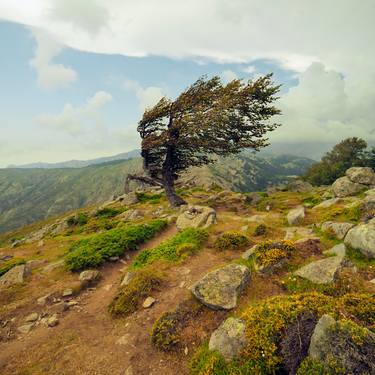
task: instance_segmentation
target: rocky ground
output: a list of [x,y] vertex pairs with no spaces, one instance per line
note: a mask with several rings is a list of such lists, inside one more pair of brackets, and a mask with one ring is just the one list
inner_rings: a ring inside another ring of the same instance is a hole
[[330,187],[314,188],[300,181],[260,193],[241,194],[228,191],[209,191],[197,188],[180,191],[190,205],[177,210],[170,209],[164,196],[160,191],[131,193],[102,206],[85,210],[4,235],[0,244],[0,374],[249,374],[287,373],[292,374],[375,374],[375,300],[375,173],[362,167],[350,170]]

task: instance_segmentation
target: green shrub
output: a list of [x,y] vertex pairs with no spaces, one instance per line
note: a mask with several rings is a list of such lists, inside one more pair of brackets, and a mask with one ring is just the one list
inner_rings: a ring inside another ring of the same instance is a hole
[[145,203],[158,204],[164,196],[164,194],[163,193],[157,194],[153,194],[142,192],[137,192],[136,194],[139,202],[141,203]]
[[69,226],[81,226],[86,225],[89,219],[88,215],[85,213],[77,213],[79,214],[69,217],[66,221],[66,222],[68,225]]
[[249,244],[249,240],[245,235],[240,232],[234,231],[228,231],[219,236],[215,242],[214,246],[220,250],[235,250],[240,249],[248,245]]
[[158,260],[163,260],[172,262],[181,260],[187,257],[188,255],[197,251],[201,248],[208,235],[205,230],[201,229],[188,228],[182,231],[169,240],[163,242],[153,249],[146,249],[139,253],[132,266],[135,269]]
[[102,217],[111,218],[116,216],[124,210],[118,209],[107,207],[104,208],[100,209],[95,213],[96,218],[97,217]]
[[144,268],[136,271],[136,273],[132,278],[128,285],[121,287],[110,304],[109,307],[109,312],[115,316],[126,316],[137,310],[142,300],[146,297],[153,291],[158,290],[163,281],[163,275],[159,272],[152,269]]
[[0,263],[0,277],[14,267],[18,265],[24,264],[27,262],[23,259],[17,258],[13,258],[11,259],[6,261],[2,263]]
[[324,363],[318,360],[313,359],[309,357],[306,357],[301,364],[297,371],[296,375],[345,375],[345,370],[336,365],[332,359],[329,363],[325,362]]
[[267,228],[265,224],[260,224],[255,228],[254,232],[254,236],[262,236],[266,234],[267,232]]
[[102,264],[111,257],[116,256],[121,256],[124,252],[137,249],[138,245],[148,240],[167,226],[167,220],[154,220],[146,224],[130,225],[119,228],[112,229],[104,233],[94,235],[89,238],[78,241],[71,246],[70,251],[65,258],[65,265],[68,270],[76,271],[90,267],[96,267]]

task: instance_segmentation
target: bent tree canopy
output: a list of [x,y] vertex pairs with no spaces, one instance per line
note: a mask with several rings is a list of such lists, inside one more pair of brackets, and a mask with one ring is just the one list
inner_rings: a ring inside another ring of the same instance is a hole
[[279,110],[273,105],[280,87],[272,82],[272,73],[253,81],[244,82],[237,79],[223,85],[220,78],[216,76],[210,79],[203,77],[199,79],[182,93],[173,101],[165,97],[160,100],[155,106],[145,111],[137,129],[142,139],[142,149],[143,165],[146,176],[129,176],[133,179],[139,179],[144,182],[151,182],[164,187],[167,196],[172,206],[178,206],[186,202],[175,193],[174,184],[180,172],[192,166],[199,166],[213,162],[217,155],[224,156],[237,153],[246,148],[257,150],[267,145],[266,133],[273,130],[280,125],[270,121],[272,116],[280,114]]

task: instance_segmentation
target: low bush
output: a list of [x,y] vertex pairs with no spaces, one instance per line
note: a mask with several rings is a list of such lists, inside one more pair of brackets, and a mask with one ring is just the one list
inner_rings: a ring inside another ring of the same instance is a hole
[[86,225],[89,219],[88,215],[85,213],[77,213],[79,214],[69,217],[66,221],[66,222],[70,227],[75,226],[81,226]]
[[163,193],[157,194],[152,194],[143,192],[139,192],[137,193],[136,193],[138,200],[141,203],[147,203],[156,204],[160,203],[161,199],[165,196]]
[[214,244],[215,247],[220,250],[235,250],[240,249],[248,245],[249,244],[249,240],[245,235],[240,232],[234,231],[229,231],[220,235],[216,240]]
[[122,256],[124,252],[137,249],[138,245],[148,240],[167,226],[167,220],[154,220],[146,224],[132,225],[130,224],[126,226],[109,230],[104,233],[94,235],[89,238],[78,241],[71,246],[70,251],[65,258],[65,265],[68,270],[76,271],[91,267],[96,267],[102,264],[111,257],[116,256]]
[[169,240],[163,242],[153,249],[146,249],[139,253],[134,262],[132,268],[136,269],[158,260],[174,262],[185,259],[189,255],[199,250],[202,246],[208,235],[205,230],[201,229],[188,228],[182,231]]
[[23,259],[17,258],[13,258],[11,259],[6,261],[2,263],[0,261],[0,277],[9,271],[9,270],[18,265],[24,264],[27,262]]
[[[253,304],[244,309],[240,317],[246,324],[246,330],[247,344],[238,360],[227,362],[217,353],[208,351],[203,347],[193,356],[190,367],[192,375],[221,375],[254,373],[255,374],[270,374],[279,373],[284,364],[280,349],[280,344],[285,335],[288,327],[296,322],[296,318],[307,312],[318,319],[324,314],[330,314],[336,319],[343,316],[354,320],[363,326],[372,327],[375,322],[375,298],[368,294],[347,294],[338,298],[328,296],[315,292],[292,295],[272,297]],[[312,374],[319,374],[319,372],[310,372]],[[299,372],[304,374],[309,372]]]
[[136,273],[127,285],[120,288],[109,306],[109,312],[114,316],[126,316],[137,310],[142,300],[148,296],[151,292],[159,289],[163,281],[163,275],[154,269],[145,268],[137,271]]
[[254,236],[262,236],[266,234],[267,232],[267,228],[265,224],[260,224],[255,228],[254,232]]
[[95,213],[95,217],[100,217],[111,218],[116,216],[122,212],[124,211],[120,209],[118,209],[107,207],[104,208],[100,209]]

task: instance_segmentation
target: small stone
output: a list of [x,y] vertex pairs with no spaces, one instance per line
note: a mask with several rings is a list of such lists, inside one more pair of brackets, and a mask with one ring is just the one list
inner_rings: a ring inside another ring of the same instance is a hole
[[59,302],[57,303],[52,305],[48,307],[48,312],[51,314],[60,314],[67,310],[69,307],[67,303],[65,302]]
[[39,298],[38,297],[37,304],[41,306],[45,306],[48,302],[49,303],[53,301],[53,295],[54,294],[50,293],[46,295]]
[[29,333],[34,326],[34,323],[29,323],[18,327],[17,330],[21,333],[25,334]]
[[33,322],[37,321],[39,317],[38,313],[35,312],[30,314],[25,318],[26,323],[27,322]]
[[143,308],[149,308],[157,301],[152,297],[147,297],[143,303]]
[[56,314],[52,315],[51,317],[47,318],[46,324],[47,322],[48,327],[55,327],[59,322],[58,318]]
[[120,286],[124,286],[128,285],[135,275],[135,273],[130,271],[126,273],[123,278],[121,282]]
[[254,253],[257,247],[257,245],[254,245],[254,246],[247,250],[241,255],[242,259],[248,260]]
[[113,256],[109,258],[109,261],[113,262],[117,262],[120,258],[117,256]]
[[188,351],[188,347],[185,347],[184,352],[185,355],[188,355],[189,349]]
[[78,302],[76,301],[68,301],[67,304],[68,308],[69,307],[77,306],[78,304]]
[[69,288],[70,289],[65,289],[62,294],[62,297],[68,297],[73,295],[73,290]]

